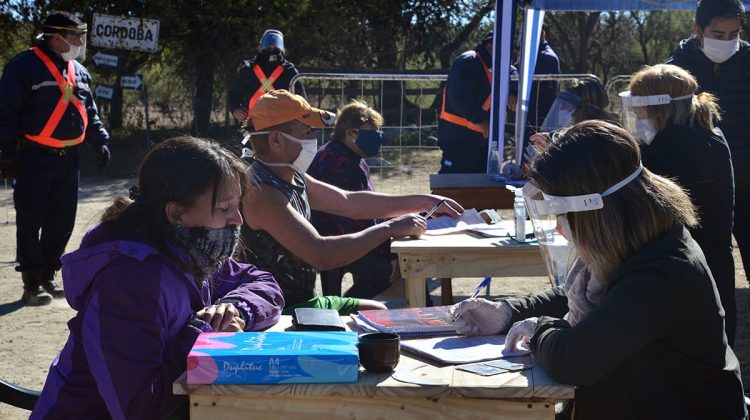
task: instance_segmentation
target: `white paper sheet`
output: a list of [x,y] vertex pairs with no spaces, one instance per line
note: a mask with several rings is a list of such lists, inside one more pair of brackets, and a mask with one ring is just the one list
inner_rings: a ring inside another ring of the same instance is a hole
[[448,364],[459,364],[476,362],[504,357],[522,356],[530,353],[526,351],[505,351],[505,335],[492,335],[475,337],[461,336],[447,336],[404,340],[400,341],[402,349]]

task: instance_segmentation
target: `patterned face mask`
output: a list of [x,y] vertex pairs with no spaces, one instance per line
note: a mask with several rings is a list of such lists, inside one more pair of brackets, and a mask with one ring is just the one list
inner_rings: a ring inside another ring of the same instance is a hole
[[168,237],[171,243],[185,252],[188,256],[192,272],[197,275],[199,282],[218,271],[226,260],[232,256],[240,236],[240,226],[230,226],[223,228],[215,229],[200,227],[185,228],[180,225],[168,225]]

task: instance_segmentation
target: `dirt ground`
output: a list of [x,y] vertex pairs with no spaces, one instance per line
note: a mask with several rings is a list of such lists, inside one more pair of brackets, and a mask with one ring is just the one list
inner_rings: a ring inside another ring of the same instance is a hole
[[[20,301],[22,291],[20,275],[14,271],[15,247],[15,216],[12,206],[11,189],[0,184],[0,332],[0,378],[25,387],[38,390],[42,388],[50,364],[64,344],[68,333],[66,323],[75,313],[64,300],[57,300],[45,307],[24,307]],[[133,184],[131,179],[82,178],[77,218],[74,234],[68,246],[68,251],[76,249],[83,233],[95,223],[102,211],[116,194],[124,192]],[[742,364],[744,384],[750,379],[750,333],[748,307],[748,284],[735,247],[735,259],[737,266],[738,337],[736,348]],[[426,174],[406,172],[400,176],[385,176],[375,171],[374,182],[381,191],[403,193],[415,191],[426,192],[428,185]],[[517,294],[527,294],[548,287],[546,278],[531,278],[505,278],[492,284],[492,295]],[[476,285],[478,279],[460,278],[453,281],[454,298],[459,300],[468,296]],[[0,419],[26,419],[29,413],[0,403]],[[439,281],[429,281],[431,299],[438,305],[440,301]],[[389,295],[384,298],[391,307],[403,306],[404,300]]]

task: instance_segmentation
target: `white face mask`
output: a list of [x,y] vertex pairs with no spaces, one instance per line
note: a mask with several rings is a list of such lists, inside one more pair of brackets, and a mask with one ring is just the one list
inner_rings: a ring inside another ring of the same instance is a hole
[[64,36],[61,36],[61,38],[69,47],[69,51],[60,53],[62,59],[66,62],[78,59],[80,56],[83,61],[84,58],[82,52],[84,51],[85,45],[76,46],[70,43],[66,40]]
[[[298,156],[291,164],[285,163],[269,163],[262,161],[266,166],[281,166],[290,167],[300,174],[305,173],[311,164],[315,157],[317,152],[317,138],[309,139],[299,139],[282,132],[278,132],[289,140],[299,144],[302,146]],[[269,132],[257,132],[252,135],[266,134]]]
[[649,145],[653,140],[657,132],[651,120],[647,118],[642,118],[636,117],[635,122],[635,131],[633,134],[642,144]]
[[714,39],[702,36],[703,46],[701,49],[708,59],[717,64],[723,63],[733,56],[739,49],[740,44],[739,37],[732,40],[722,40]]

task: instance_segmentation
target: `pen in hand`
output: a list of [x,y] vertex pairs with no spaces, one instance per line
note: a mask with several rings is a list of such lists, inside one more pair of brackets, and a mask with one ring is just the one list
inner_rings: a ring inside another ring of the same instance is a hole
[[[475,289],[474,293],[469,298],[469,299],[473,299],[477,297],[478,297],[482,290],[486,288],[490,284],[491,280],[491,276],[488,276],[484,278],[484,279]],[[460,314],[452,316],[452,322],[455,322],[458,317],[460,317]]]
[[424,217],[426,219],[427,219],[442,205],[446,202],[446,199],[442,199],[430,210],[428,211]]

